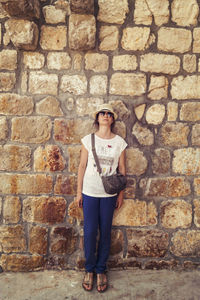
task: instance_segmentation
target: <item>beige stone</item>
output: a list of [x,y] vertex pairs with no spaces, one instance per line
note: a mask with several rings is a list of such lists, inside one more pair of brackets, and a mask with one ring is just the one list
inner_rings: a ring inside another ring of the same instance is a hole
[[143,153],[143,152],[136,148],[131,148],[133,147],[126,149],[126,162],[127,174],[130,175],[134,175],[138,176],[142,175],[146,171],[148,163],[146,158]]
[[102,22],[110,23],[123,24],[127,13],[129,12],[128,1],[126,0],[117,1],[116,3],[116,0],[100,0],[98,1],[99,9],[97,19]]
[[82,67],[83,57],[80,53],[75,53],[73,57],[73,69],[79,71],[80,71]]
[[189,127],[184,123],[172,122],[168,122],[161,128],[160,133],[160,139],[163,144],[167,146],[174,147],[187,146],[188,144]]
[[58,75],[54,74],[51,74],[40,71],[31,71],[29,77],[29,92],[32,94],[46,94],[57,95],[58,83]]
[[173,234],[172,240],[172,244],[170,248],[170,250],[172,253],[173,254],[180,257],[199,257],[200,255],[199,247],[200,239],[200,232],[196,230],[186,230],[188,231],[179,230]]
[[194,28],[193,33],[193,52],[196,53],[200,53],[200,38],[199,40],[200,28],[198,27],[196,28]]
[[14,0],[16,1],[10,0],[1,0],[3,8],[7,11],[10,17],[24,18],[31,19],[35,18],[39,19],[40,17],[40,1],[38,0],[32,0],[32,1],[27,3],[26,0]]
[[198,21],[199,8],[198,4],[196,0],[189,0],[185,1],[179,0],[173,0],[171,8],[172,16],[172,21],[176,23],[177,25],[181,26],[185,26],[196,25]]
[[101,26],[100,29],[99,37],[100,41],[99,48],[101,51],[113,51],[117,49],[118,47],[119,34],[119,30],[118,30],[117,26]]
[[13,70],[17,69],[17,51],[15,50],[9,50],[3,49],[5,50],[0,51],[0,69]]
[[31,167],[31,150],[30,148],[26,146],[10,145],[6,144],[8,145],[0,146],[0,170],[3,171],[29,171]]
[[3,209],[3,222],[8,224],[11,223],[17,223],[20,221],[21,211],[21,203],[19,197],[9,196],[8,195],[5,199]]
[[107,76],[105,75],[94,75],[96,76],[92,76],[90,79],[89,86],[90,84],[90,94],[95,95],[105,95],[107,91]]
[[2,93],[1,95],[0,93],[0,113],[6,115],[30,115],[33,111],[33,101],[31,97],[27,96],[21,96],[17,94],[6,93]]
[[69,160],[68,163],[68,171],[71,173],[77,174],[78,172],[78,168],[80,160],[81,148],[81,146],[77,145],[79,146],[69,146],[67,150]]
[[146,104],[140,104],[142,105],[138,105],[137,108],[136,106],[134,110],[137,118],[139,120],[141,120],[144,114],[145,108],[146,108]]
[[122,48],[128,51],[132,50],[135,51],[139,51],[144,50],[149,48],[151,44],[153,44],[155,41],[155,37],[154,35],[150,33],[150,28],[146,27],[128,27],[123,30],[123,33],[121,42]]
[[71,14],[70,5],[71,1],[70,0],[70,4],[68,0],[58,0],[54,2],[54,4],[57,9],[61,9],[65,11],[66,11],[67,16]]
[[94,14],[94,0],[71,0],[70,3],[70,7],[72,12],[79,13],[87,13],[85,14],[89,13]]
[[178,149],[174,151],[173,156],[172,166],[173,170],[175,173],[184,174],[189,176],[193,175],[197,175],[200,174],[200,149],[189,148],[186,148],[182,149]]
[[70,69],[71,67],[71,58],[68,53],[62,52],[50,52],[52,53],[48,53],[47,60],[47,65],[48,69],[54,69],[59,70]]
[[6,32],[4,36],[4,44],[7,46],[10,42],[11,41],[16,48],[27,50],[34,50],[37,48],[38,40],[39,33],[37,25],[35,23],[28,20],[16,19],[9,19],[5,22],[5,26]]
[[154,152],[151,157],[152,163],[152,170],[154,174],[167,174],[170,170],[170,165],[171,161],[170,157],[170,153],[168,150],[160,148],[161,149],[155,149]]
[[13,90],[15,86],[16,82],[16,77],[15,73],[2,72],[4,73],[0,73],[0,91],[6,92],[9,91]]
[[146,78],[145,74],[137,73],[139,74],[127,73],[115,73],[111,76],[110,83],[110,94],[118,95],[131,96],[139,96],[144,94],[146,90]]
[[8,125],[6,117],[0,117],[0,140],[2,140],[6,139],[8,132]]
[[24,52],[23,55],[23,62],[25,66],[31,69],[41,69],[44,65],[45,59],[44,55],[38,52]]
[[98,108],[100,104],[103,104],[103,99],[99,98],[77,98],[76,103],[76,113],[80,116],[88,115],[92,117],[92,115],[97,108]]
[[183,68],[186,72],[190,73],[194,73],[196,70],[196,55],[186,54],[185,54],[183,58]]
[[194,199],[193,204],[194,202],[194,222],[195,226],[199,228],[200,226],[200,200],[198,199]]
[[200,102],[187,102],[189,103],[185,103],[181,106],[180,115],[180,120],[190,122],[196,122],[200,121]]
[[199,195],[200,195],[200,177],[198,178],[194,178],[194,189],[196,194]]
[[47,241],[47,237],[48,231],[47,233],[47,228],[42,227],[35,225],[37,226],[30,226],[29,231],[29,237],[30,235],[29,242],[29,250],[31,254],[39,254],[43,255],[47,254],[47,245],[48,247]]
[[23,220],[27,222],[32,222],[42,224],[52,224],[61,223],[64,221],[65,215],[66,205],[66,201],[64,198],[60,197],[46,197],[48,196],[34,197],[32,196],[25,199],[24,198],[23,205]]
[[178,103],[173,102],[169,102],[167,105],[167,120],[170,121],[177,121],[178,113]]
[[112,62],[113,70],[117,71],[118,70],[120,70],[131,71],[136,70],[137,66],[137,57],[134,55],[128,55],[124,54],[126,55],[117,55],[113,56],[113,64]]
[[109,64],[108,56],[104,54],[94,53],[87,53],[85,56],[85,69],[87,70],[91,70],[95,72],[106,72],[108,70]]
[[55,7],[57,6],[51,5],[47,5],[43,7],[43,12],[46,23],[53,24],[61,23],[65,23],[65,20],[67,12],[65,10]]
[[49,96],[39,101],[41,102],[36,103],[36,113],[39,114],[53,116],[63,116],[63,114],[62,110],[60,106],[60,103],[55,97]]
[[68,216],[71,216],[69,217],[74,218],[80,221],[84,220],[83,219],[83,209],[78,207],[76,202],[74,201],[72,202],[71,202],[68,208]]
[[153,145],[154,141],[154,136],[151,130],[146,127],[142,126],[137,122],[133,125],[132,133],[136,138],[141,145],[145,145],[148,146]]
[[129,200],[124,200],[122,207],[118,210],[115,210],[114,214],[113,223],[114,226],[145,226],[156,225],[157,223],[157,211],[155,205],[151,202],[147,204],[145,201],[133,200],[127,199]]
[[161,104],[154,104],[147,109],[146,114],[146,120],[148,124],[158,125],[161,124],[165,116],[165,106]]
[[77,239],[77,233],[76,233],[74,228],[70,227],[55,227],[51,233],[51,243],[50,247],[51,253],[56,254],[71,254],[75,251],[76,247]]
[[187,228],[191,226],[192,220],[192,205],[183,200],[170,200],[168,201],[164,201],[161,205],[161,222],[163,227],[168,228],[174,229],[179,227],[182,228]]
[[15,254],[7,255],[3,254],[1,257],[0,262],[1,266],[2,266],[4,271],[21,272],[36,271],[44,269],[45,265],[45,260],[43,256],[35,255],[31,255],[19,254]]
[[69,45],[70,49],[75,50],[86,50],[93,49],[95,46],[96,32],[96,20],[94,16],[92,15],[85,15],[71,14],[69,18]]
[[43,25],[41,28],[41,34],[40,41],[40,45],[43,50],[62,50],[66,47],[67,43],[67,30],[66,26],[57,26],[55,27],[51,26],[47,26]]
[[192,126],[192,136],[191,141],[192,139],[192,145],[200,146],[200,124],[194,124],[196,125]]
[[0,227],[0,251],[6,253],[18,252],[22,252],[26,251],[25,231],[23,227],[20,225],[13,226],[11,225],[9,226],[5,225]]
[[75,196],[76,194],[77,183],[77,179],[75,175],[58,175],[56,179],[56,181],[54,189],[54,194],[59,195],[64,195]]
[[124,139],[126,138],[126,126],[124,122],[120,121],[116,121],[115,125],[113,129],[113,133],[114,133],[120,136]]
[[163,27],[159,29],[158,34],[158,49],[164,51],[169,52],[182,53],[190,51],[192,42],[192,36],[191,31],[186,29],[180,28],[175,28]]
[[3,19],[9,17],[8,13],[3,9],[2,3],[0,3],[0,19]]
[[28,89],[28,74],[27,70],[23,71],[22,70],[21,77],[21,92],[22,94],[26,94]]
[[86,93],[87,91],[87,80],[85,76],[86,75],[63,75],[61,79],[61,85],[60,87],[63,92],[67,92],[71,94],[78,95],[82,95]]
[[152,75],[150,81],[150,83],[148,93],[148,97],[152,100],[157,100],[166,99],[168,96],[168,79],[164,76],[158,76]]
[[141,71],[148,72],[162,73],[172,75],[174,75],[178,73],[180,68],[180,58],[177,56],[173,55],[161,54],[153,53],[149,53],[141,56],[140,69]]
[[173,79],[172,78],[171,90],[171,94],[173,99],[181,100],[188,99],[193,99],[200,98],[200,76],[196,75],[191,75],[190,77],[189,75],[185,77],[181,76],[179,76]]
[[115,112],[117,113],[118,119],[124,120],[128,119],[130,115],[130,111],[127,107],[125,103],[121,100],[112,100],[114,101],[109,101],[109,102],[112,106]]

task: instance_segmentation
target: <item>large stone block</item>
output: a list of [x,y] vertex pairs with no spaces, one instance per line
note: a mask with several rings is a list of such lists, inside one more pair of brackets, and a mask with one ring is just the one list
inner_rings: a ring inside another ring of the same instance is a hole
[[197,66],[196,59],[196,55],[194,55],[186,54],[185,56],[184,54],[183,61],[183,69],[189,73],[194,73],[196,70],[196,64]]
[[129,118],[131,113],[127,106],[126,105],[122,100],[112,100],[108,102],[113,106],[114,110],[117,114],[118,115],[118,119],[125,120]]
[[189,131],[189,126],[184,123],[176,122],[177,123],[167,122],[168,123],[164,124],[160,131],[160,139],[161,143],[167,146],[175,147],[186,146],[188,145],[188,139]]
[[61,79],[61,85],[60,87],[62,92],[67,92],[74,95],[82,95],[86,93],[87,91],[87,80],[85,76],[86,75],[63,75]]
[[22,252],[26,251],[26,247],[25,232],[24,228],[20,225],[13,226],[11,225],[8,226],[6,225],[2,226],[0,226],[0,251],[5,253],[18,252]]
[[0,117],[0,139],[1,141],[5,139],[6,139],[8,132],[8,126],[6,117]]
[[47,117],[21,117],[17,118],[17,117],[12,119],[12,127],[11,140],[26,143],[40,143],[45,142],[49,140],[51,135],[51,126],[52,128],[51,120]]
[[193,176],[200,174],[200,149],[189,148],[185,148],[183,149],[178,149],[174,151],[173,155],[173,159],[172,164],[173,172],[190,176],[192,175]]
[[45,94],[49,95],[49,94],[53,95],[57,95],[58,87],[58,75],[56,74],[51,74],[40,71],[31,71],[29,77],[29,92],[32,94]]
[[16,94],[7,93],[3,93],[1,94],[0,95],[0,114],[9,115],[28,115],[32,113],[34,104],[33,103],[32,97],[27,96],[23,96]]
[[51,243],[50,250],[52,254],[64,254],[64,255],[68,254],[72,254],[76,249],[77,238],[78,238],[74,228],[70,227],[56,227],[52,230],[51,235]]
[[87,53],[85,56],[85,69],[87,70],[91,70],[95,72],[106,72],[108,70],[109,64],[108,56],[104,54],[94,53]]
[[168,102],[167,107],[167,121],[171,122],[173,121],[177,121],[177,119],[179,111],[178,107],[178,103],[174,102]]
[[57,6],[51,5],[47,5],[43,7],[43,12],[46,23],[52,24],[65,23],[66,19],[67,12],[65,10],[55,7]]
[[76,192],[77,184],[77,177],[74,175],[58,175],[56,179],[56,181],[54,189],[54,193],[58,195],[68,195],[75,196]]
[[[194,202],[194,222],[195,226],[199,228],[200,226],[200,200],[198,199],[194,199],[193,204]],[[198,185],[200,182],[200,180],[198,180]],[[200,195],[200,192],[199,193]]]
[[23,220],[27,222],[31,222],[43,224],[50,224],[63,223],[64,221],[65,216],[66,212],[66,201],[64,198],[60,197],[51,197],[43,196],[39,197],[29,197],[23,200]]
[[37,48],[38,40],[39,33],[37,25],[33,22],[26,20],[9,19],[5,22],[5,26],[6,32],[4,36],[4,44],[7,46],[10,42],[11,41],[16,48],[27,50],[34,50]]
[[70,3],[70,7],[72,12],[74,13],[87,14],[87,13],[92,14],[94,13],[94,0],[71,0]]
[[35,255],[15,254],[7,255],[3,254],[0,259],[0,264],[2,267],[4,271],[20,272],[37,271],[45,268],[45,260],[43,256]]
[[67,43],[67,30],[66,26],[57,26],[55,27],[51,26],[47,26],[43,25],[41,28],[41,34],[40,41],[40,45],[43,50],[62,50],[66,47]]
[[39,19],[40,17],[40,1],[38,0],[28,0],[30,1],[22,0],[1,0],[3,8],[7,11],[10,16],[20,18],[26,18],[31,19],[35,18]]
[[196,53],[200,53],[200,38],[199,40],[200,28],[198,27],[196,28],[194,28],[193,33],[193,52]]
[[100,0],[98,1],[99,9],[97,19],[102,22],[110,23],[123,24],[126,17],[126,15],[129,11],[128,2],[127,0],[115,1],[117,0]]
[[77,174],[78,170],[78,168],[80,160],[81,146],[77,145],[79,146],[69,146],[67,150],[68,154],[68,171],[71,173]]
[[155,41],[155,36],[150,32],[150,28],[146,27],[128,27],[123,30],[123,33],[121,42],[122,48],[128,51],[140,51],[148,49],[152,43],[153,44]]
[[195,124],[192,128],[192,145],[200,146],[200,124]]
[[80,117],[87,115],[92,116],[93,112],[98,108],[100,104],[103,104],[104,100],[101,98],[78,98],[76,101],[76,114],[77,112],[78,116],[82,116]]
[[135,175],[139,176],[143,174],[147,170],[148,162],[142,151],[136,148],[128,148],[126,151],[126,162],[127,174],[130,175]]
[[185,77],[181,76],[179,76],[177,77],[172,79],[171,90],[171,95],[173,99],[181,100],[188,99],[200,99],[200,76],[196,75],[193,75],[189,76],[189,75]]
[[185,103],[181,106],[180,115],[180,119],[181,121],[192,122],[196,122],[200,121],[200,102],[187,102],[189,103]]
[[99,49],[102,51],[113,51],[117,49],[118,48],[119,32],[118,28],[115,26],[101,26],[100,29],[99,37],[100,41]]
[[151,130],[146,127],[142,126],[137,122],[136,122],[133,127],[132,129],[132,133],[136,138],[141,145],[151,146],[154,142],[154,135]]
[[50,69],[54,69],[58,70],[69,69],[71,68],[71,58],[68,53],[62,52],[50,52],[52,53],[48,53],[47,60],[47,67]]
[[148,97],[152,100],[160,100],[164,98],[165,100],[168,96],[168,79],[164,76],[157,76],[153,75],[152,74],[151,79],[148,92]]
[[36,225],[34,226],[30,226],[29,231],[29,249],[30,253],[35,254],[39,254],[43,255],[47,254],[47,245],[48,247],[47,240],[47,235],[48,233],[47,228],[41,227]]
[[96,21],[94,16],[92,15],[85,15],[72,14],[69,18],[69,45],[70,49],[75,50],[86,50],[93,49],[95,46],[96,32]]
[[200,231],[196,230],[191,230],[183,231],[181,230],[174,233],[171,242],[172,240],[172,246],[171,244],[170,250],[175,256],[188,257],[199,257],[200,255],[200,250],[199,246],[200,242]]
[[124,247],[124,239],[123,232],[120,230],[112,230],[111,233],[111,242],[110,251],[110,255],[115,255],[119,254],[123,251]]
[[8,224],[11,223],[17,223],[20,221],[21,213],[21,207],[22,209],[21,203],[19,197],[9,196],[7,196],[4,201],[3,212],[3,222]]
[[124,54],[126,55],[117,55],[113,56],[113,60],[112,64],[113,70],[117,71],[117,70],[121,71],[119,70],[131,71],[136,70],[137,66],[137,57],[134,55],[128,55]]
[[80,221],[83,221],[83,209],[78,207],[76,202],[74,201],[75,202],[71,202],[68,208],[68,216],[71,216],[69,217],[74,218]]
[[44,66],[45,58],[43,54],[38,52],[24,52],[23,55],[23,61],[24,65],[30,69],[40,69]]
[[5,50],[0,51],[0,69],[13,70],[17,69],[17,51],[15,50],[7,50],[3,49]]
[[63,114],[62,110],[60,106],[60,103],[55,97],[49,96],[36,103],[36,112],[37,114],[53,116],[63,116]]
[[154,174],[167,174],[170,170],[170,165],[171,161],[170,156],[170,152],[166,149],[155,149],[155,150],[151,157],[152,163],[152,170]]
[[116,73],[111,76],[110,83],[110,94],[118,95],[131,96],[139,96],[145,94],[146,88],[146,76],[140,73],[138,74],[120,73]]
[[15,73],[14,73],[2,72],[4,73],[0,73],[0,92],[5,92],[12,91],[14,89],[16,82],[16,77]]
[[3,171],[30,171],[31,167],[31,150],[30,148],[26,146],[10,145],[6,144],[8,145],[0,146],[0,170]]
[[92,76],[89,83],[90,87],[90,94],[95,95],[105,95],[107,91],[107,82],[108,80],[106,75],[94,75],[96,76]]
[[177,56],[173,55],[161,54],[153,53],[149,53],[141,56],[140,69],[141,71],[148,72],[162,73],[172,75],[174,75],[178,73],[180,68],[180,58]]
[[198,178],[194,178],[194,188],[196,195],[200,195],[200,177]]
[[185,1],[179,0],[173,0],[171,8],[172,16],[172,21],[176,23],[177,25],[181,26],[185,26],[196,25],[198,21],[199,8],[198,4],[196,0],[189,0]]
[[158,125],[162,123],[165,116],[165,105],[161,104],[154,104],[147,109],[146,114],[146,120],[148,124]]
[[169,238],[168,233],[165,232],[160,230],[146,230],[148,229],[139,230],[127,229],[127,234],[128,246],[127,253],[128,257],[164,257],[167,251],[169,243]]

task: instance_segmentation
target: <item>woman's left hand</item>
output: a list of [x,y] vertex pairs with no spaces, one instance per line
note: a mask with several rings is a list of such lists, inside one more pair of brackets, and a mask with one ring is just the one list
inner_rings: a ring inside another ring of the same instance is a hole
[[123,191],[121,191],[118,196],[116,203],[116,209],[118,209],[122,206],[123,202]]

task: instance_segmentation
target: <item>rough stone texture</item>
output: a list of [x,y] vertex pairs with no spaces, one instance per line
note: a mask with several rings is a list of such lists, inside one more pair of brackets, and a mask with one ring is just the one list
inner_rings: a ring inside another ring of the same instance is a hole
[[5,139],[6,139],[8,132],[8,126],[7,119],[4,117],[0,117],[0,139],[1,141]]
[[186,148],[188,149],[183,148],[185,149],[178,149],[174,151],[173,156],[172,166],[175,173],[184,174],[189,176],[193,175],[197,175],[200,174],[200,149]]
[[0,69],[13,70],[15,70],[17,67],[17,51],[15,50],[4,50],[0,51]]
[[60,197],[51,197],[43,196],[39,197],[29,197],[23,200],[23,219],[24,221],[37,223],[44,224],[52,224],[61,223],[64,221],[65,215],[66,205],[66,201],[64,198]]
[[21,272],[35,271],[43,269],[45,265],[45,258],[44,260],[43,256],[35,255],[15,254],[8,255],[2,254],[1,258],[0,259],[0,263],[3,268],[4,271]]
[[40,17],[40,4],[39,0],[31,0],[27,2],[26,0],[8,1],[10,0],[2,0],[1,2],[3,7],[8,13],[10,16],[20,18],[28,18],[30,19],[35,18],[39,19]]
[[23,55],[23,62],[25,66],[31,69],[39,69],[43,67],[44,65],[45,59],[44,55],[38,52],[24,52]]
[[43,12],[46,23],[53,24],[61,23],[65,23],[66,16],[67,12],[65,10],[57,8],[54,6],[52,5],[48,5],[43,7]]
[[129,71],[136,70],[137,66],[137,59],[135,55],[115,55],[117,56],[113,56],[113,68],[115,71],[120,70],[124,70]]
[[153,153],[151,158],[152,160],[152,170],[154,174],[167,174],[170,170],[170,164],[171,160],[170,153],[168,150],[164,149],[155,149],[154,153]]
[[87,53],[85,56],[85,69],[87,70],[91,70],[95,72],[106,72],[108,69],[109,60],[108,62],[108,56],[104,54],[92,53]]
[[96,75],[91,77],[89,85],[90,85],[90,93],[93,95],[105,95],[107,90],[107,76],[105,75]]
[[165,116],[165,106],[161,104],[155,104],[151,106],[147,109],[146,116],[146,120],[148,124],[158,125],[161,124]]
[[125,139],[127,130],[126,131],[126,126],[124,122],[120,121],[117,121],[115,124],[114,128],[113,129],[113,133],[117,134],[123,138],[124,139]]
[[12,223],[17,223],[20,221],[21,213],[21,203],[19,197],[9,196],[7,196],[4,201],[3,212],[3,222],[7,224]]
[[68,153],[69,160],[68,163],[68,171],[71,173],[77,174],[78,170],[79,163],[81,150],[81,146],[69,146],[67,151]]
[[200,43],[199,38],[200,28],[194,28],[193,33],[193,52],[196,53],[200,53]]
[[68,53],[61,52],[61,53],[56,52],[52,52],[48,54],[47,59],[47,65],[48,69],[54,69],[59,70],[66,69],[66,70],[71,68],[71,58]]
[[135,107],[134,111],[136,116],[138,120],[141,120],[144,114],[145,108],[146,108],[146,104],[142,104],[140,105],[136,107]]
[[188,144],[188,140],[189,128],[186,124],[177,122],[175,123],[167,122],[161,129],[160,133],[160,137],[161,141],[164,145],[174,147],[187,146]]
[[181,26],[185,26],[196,25],[198,21],[199,8],[198,4],[196,0],[189,0],[185,2],[186,1],[177,0],[173,0],[171,10],[172,8],[172,21],[176,23],[177,25]]
[[137,122],[133,125],[132,133],[136,138],[141,145],[151,146],[154,142],[154,136],[152,132],[147,128],[142,126]]
[[194,181],[194,185],[195,193],[198,195],[200,195],[200,178],[195,178]]
[[116,255],[122,252],[123,248],[124,240],[123,234],[121,230],[112,230],[111,235],[111,243],[110,254],[111,256]]
[[173,102],[169,102],[167,105],[167,120],[170,121],[177,121],[178,113],[178,103]]
[[35,254],[39,254],[43,255],[47,254],[47,229],[36,225],[37,226],[30,226],[29,231],[29,237],[30,235],[29,244],[29,249],[30,253]]
[[95,46],[96,25],[96,23],[95,16],[91,15],[85,15],[71,14],[69,18],[69,45],[70,49],[75,50],[86,50],[93,49]]
[[192,220],[192,205],[183,200],[170,200],[168,201],[164,201],[161,206],[161,215],[160,213],[161,219],[162,227],[174,229],[179,227],[182,228],[187,228],[191,226]]
[[83,220],[83,209],[78,207],[76,203],[77,202],[74,202],[70,203],[70,204],[68,208],[68,214],[69,216],[78,220]]
[[50,74],[40,71],[32,71],[31,73],[30,71],[29,82],[29,92],[33,94],[46,94],[57,95],[58,83],[58,76],[55,74]]
[[78,13],[82,14],[80,13],[84,13],[88,14],[86,13],[93,14],[94,12],[94,0],[71,0],[70,3],[70,7],[72,12]]
[[40,43],[41,48],[45,50],[62,50],[66,47],[67,41],[67,28],[64,26],[59,26],[55,27],[51,26],[44,26],[44,24],[41,28],[41,32]]
[[117,113],[118,119],[126,120],[127,119],[130,117],[130,112],[126,105],[125,105],[123,101],[119,100],[116,100],[108,102],[114,107],[114,111]]
[[95,109],[97,109],[99,105],[103,103],[103,99],[99,98],[78,98],[76,102],[76,112],[78,115],[79,116],[83,116],[88,115],[92,116],[93,113]]
[[26,143],[41,143],[49,140],[50,139],[51,131],[51,127],[52,127],[50,119],[47,117],[17,117],[12,119],[12,131],[11,140]]
[[200,146],[200,124],[197,124],[193,126],[192,129],[192,145]]
[[147,160],[142,151],[138,150],[140,149],[129,147],[126,151],[126,162],[127,174],[137,175],[138,176],[142,174],[146,171],[148,164]]
[[58,175],[56,179],[56,181],[54,189],[54,193],[58,195],[68,195],[75,196],[76,192],[77,184],[77,178],[73,175],[68,175],[70,176],[64,175]]
[[167,251],[168,246],[169,242],[168,233],[164,232],[160,230],[146,230],[148,229],[139,230],[127,229],[128,247],[127,251],[128,253],[128,257],[164,257]]
[[112,51],[117,49],[118,47],[119,31],[117,27],[115,26],[101,26],[99,36],[100,41],[99,50],[104,51]]
[[123,34],[121,42],[122,48],[128,51],[133,50],[133,51],[137,51],[144,50],[149,48],[151,44],[155,42],[155,38],[153,34],[152,36],[150,33],[150,28],[144,27],[128,27],[130,28],[126,28],[123,30]]
[[196,75],[193,75],[189,76],[189,75],[185,77],[181,76],[179,76],[173,79],[172,81],[171,94],[173,99],[181,100],[188,99],[193,99],[200,98],[200,76]]
[[16,82],[16,77],[15,73],[0,73],[0,91],[1,91],[5,92],[13,90],[15,86]]
[[25,234],[24,228],[20,225],[12,226],[13,225],[7,226],[9,225],[3,225],[5,226],[0,226],[0,251],[6,253],[18,252],[22,252],[26,251],[26,247]]
[[63,116],[63,113],[61,108],[60,107],[60,103],[55,97],[49,96],[40,101],[41,102],[36,103],[36,113],[39,114],[53,116]]
[[144,94],[146,89],[146,77],[144,74],[140,74],[116,73],[112,75],[110,82],[110,94],[120,95],[124,95],[137,96]]
[[16,48],[27,50],[35,50],[37,46],[39,33],[37,25],[33,22],[26,20],[9,19],[5,22],[5,26],[6,32],[4,36],[4,44],[7,46],[10,42],[11,41]]
[[186,54],[185,56],[184,54],[183,61],[183,69],[189,73],[192,73],[196,71],[196,56],[194,55]]
[[6,115],[30,115],[33,111],[33,106],[34,106],[33,102],[32,97],[25,96],[21,96],[17,94],[6,93],[2,93],[1,95],[0,93],[0,113]]
[[181,108],[180,113],[180,120],[183,121],[187,121],[191,122],[200,121],[200,102],[191,102],[187,103],[184,103]]
[[51,245],[50,250],[51,248],[51,253],[56,254],[72,254],[75,250],[77,239],[77,235],[74,229],[69,227],[68,228],[64,227],[55,227],[52,232],[51,235]]
[[153,75],[152,74],[151,79],[148,92],[148,97],[152,100],[157,100],[166,99],[168,95],[168,81],[166,77],[164,76],[157,76]]
[[116,0],[100,0],[98,1],[99,9],[97,19],[102,22],[110,23],[123,24],[124,21],[127,13],[129,12],[128,3],[128,1],[126,0],[121,0],[119,3],[118,1],[116,6]]
[[10,145],[6,144],[8,145],[0,146],[0,170],[3,171],[30,171],[31,167],[31,150],[30,148],[26,146]]
[[61,87],[60,87],[63,92],[67,92],[74,95],[81,95],[86,93],[87,89],[87,80],[85,76],[83,75],[63,75],[61,79]]
[[188,257],[186,256],[195,257],[199,257],[200,255],[199,247],[200,239],[200,232],[198,231],[193,230],[181,231],[181,230],[173,234],[172,241],[172,245],[170,248],[171,251],[174,255],[179,256]]
[[194,202],[194,222],[195,226],[199,228],[200,226],[200,200],[198,199],[194,199],[193,204]]

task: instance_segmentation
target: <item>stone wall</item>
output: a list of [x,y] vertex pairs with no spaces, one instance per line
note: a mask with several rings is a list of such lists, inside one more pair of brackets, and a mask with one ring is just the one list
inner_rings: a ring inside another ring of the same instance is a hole
[[121,209],[115,212],[113,224],[111,254],[108,267],[121,267],[158,268],[195,267],[199,266],[200,248],[200,50],[199,0],[98,0],[70,1],[64,0],[50,1],[0,0],[0,183],[0,266],[3,271],[27,271],[48,268],[83,268],[83,218],[81,209],[76,208],[73,201],[76,193],[77,170],[80,153],[80,137],[92,131],[91,113],[98,104],[105,102],[113,102],[119,117],[115,131],[127,140],[126,161],[128,180],[124,203]]

